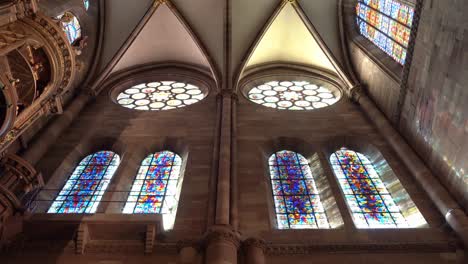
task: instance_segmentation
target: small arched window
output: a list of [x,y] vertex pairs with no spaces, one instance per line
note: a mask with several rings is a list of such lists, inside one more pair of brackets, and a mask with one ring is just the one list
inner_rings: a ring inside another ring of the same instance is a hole
[[326,214],[321,202],[307,159],[300,154],[286,150],[274,153],[269,159],[269,166],[277,223],[279,229],[297,229],[320,228],[330,228]]
[[178,190],[181,182],[180,172],[182,161],[180,156],[170,151],[161,151],[146,157],[142,162],[136,177],[133,183],[131,191],[123,210],[123,213],[154,213],[163,214],[164,226],[165,229],[172,228],[175,218],[178,202],[179,194]]
[[99,151],[84,158],[75,169],[58,195],[49,209],[47,213],[95,213],[103,195],[120,162],[120,157],[112,151]]
[[399,63],[404,65],[410,36],[414,13],[414,8],[401,3],[396,0],[359,0],[356,7],[357,23],[361,35],[372,41],[376,45]]
[[62,26],[62,28],[66,35],[68,40],[69,40],[69,43],[73,45],[81,36],[81,28],[80,24],[78,20],[74,14],[70,12],[65,12],[65,13],[56,17],[58,19],[59,19]]
[[420,216],[419,211],[411,217],[405,217],[397,204],[385,185],[371,162],[365,155],[345,148],[342,148],[331,155],[330,160],[333,167],[334,173],[338,180],[345,197],[346,202],[351,212],[355,224],[357,228],[407,228],[418,227],[426,223],[424,219]]
[[89,4],[90,6],[89,0],[83,0],[83,4],[86,11],[89,9]]

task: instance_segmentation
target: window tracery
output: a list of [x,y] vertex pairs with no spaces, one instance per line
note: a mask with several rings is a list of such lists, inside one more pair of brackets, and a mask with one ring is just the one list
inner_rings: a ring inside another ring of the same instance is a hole
[[297,229],[320,228],[330,228],[330,226],[313,177],[307,160],[300,154],[286,150],[274,153],[269,159],[269,163],[271,182],[278,228],[281,229]]
[[152,110],[150,111],[167,110],[181,108],[198,102],[205,98],[205,95],[199,87],[185,82],[167,81],[161,81],[159,82],[152,82],[135,85],[121,92],[117,97],[117,103],[122,106],[130,109],[141,110]]
[[112,151],[102,151],[89,155],[82,160],[75,169],[60,192],[55,199],[47,213],[95,213],[100,201],[106,190],[120,162],[120,157]]
[[359,30],[362,35],[370,40],[382,50],[392,57],[397,62],[404,65],[410,36],[414,13],[414,8],[401,3],[396,0],[358,0],[356,7],[356,20]]
[[355,224],[357,228],[407,228],[418,227],[424,225],[425,221],[419,213],[414,217],[410,218],[404,216],[400,208],[397,204],[385,185],[371,162],[365,155],[346,148],[342,148],[330,156],[330,161],[333,167],[334,173],[344,194],[346,202],[351,212]]
[[317,85],[307,81],[289,81],[271,81],[253,88],[248,93],[248,99],[253,102],[267,107],[279,109],[292,110],[312,110],[329,106],[337,102],[339,98],[337,94],[328,88],[324,86]]

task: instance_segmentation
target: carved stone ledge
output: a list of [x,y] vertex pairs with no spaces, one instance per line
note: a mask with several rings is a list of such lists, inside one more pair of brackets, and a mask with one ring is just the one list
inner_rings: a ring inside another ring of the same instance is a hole
[[220,242],[229,243],[233,244],[236,248],[239,248],[240,244],[241,244],[240,235],[239,233],[230,227],[226,226],[214,226],[210,228],[209,228],[206,234],[205,233],[204,242],[205,246],[214,243]]
[[176,245],[177,245],[177,251],[179,252],[184,248],[190,247],[195,249],[198,253],[199,252],[202,250],[202,241],[194,239],[186,239],[182,240],[179,240]]
[[365,92],[363,87],[361,84],[357,84],[348,90],[347,93],[348,97],[354,102],[358,103],[360,98]]
[[251,247],[255,247],[260,249],[263,251],[265,251],[267,246],[265,240],[257,238],[249,238],[245,240],[242,243],[243,248],[246,249]]
[[370,252],[368,251],[377,252],[426,252],[436,253],[445,252],[456,252],[456,244],[450,241],[442,241],[440,242],[416,243],[388,243],[350,244],[324,244],[320,245],[316,244],[315,245],[293,244],[267,244],[265,251],[267,255],[309,255],[318,252]]

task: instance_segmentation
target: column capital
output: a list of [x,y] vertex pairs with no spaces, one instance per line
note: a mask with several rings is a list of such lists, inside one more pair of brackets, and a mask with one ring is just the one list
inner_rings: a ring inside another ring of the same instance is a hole
[[210,245],[208,244],[219,242],[227,242],[232,244],[237,248],[240,246],[241,242],[240,238],[240,234],[231,227],[229,226],[214,226],[209,228],[205,235],[204,240],[205,244]]
[[217,94],[222,98],[231,97],[231,99],[236,100],[238,99],[238,95],[237,94],[234,90],[230,89],[223,89]]
[[348,97],[353,101],[355,102],[359,102],[360,97],[365,93],[363,85],[359,83],[350,88],[347,92]]
[[252,237],[247,239],[242,242],[244,248],[251,248],[253,247],[261,249],[264,252],[266,248],[266,244],[265,240],[258,238]]
[[179,253],[182,249],[187,248],[192,248],[196,250],[198,253],[201,249],[201,241],[197,239],[182,239],[184,240],[179,240],[176,245],[177,246],[177,250]]

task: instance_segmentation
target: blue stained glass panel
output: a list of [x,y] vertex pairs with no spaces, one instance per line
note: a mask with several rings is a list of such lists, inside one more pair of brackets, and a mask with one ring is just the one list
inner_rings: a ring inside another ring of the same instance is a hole
[[330,160],[335,174],[338,180],[345,197],[348,206],[352,214],[355,225],[359,228],[391,228],[410,227],[410,223],[406,220],[382,181],[374,167],[367,157],[357,152],[342,148],[331,155]]
[[159,213],[163,214],[170,213],[177,207],[178,199],[178,194],[177,189],[180,179],[180,168],[182,161],[179,155],[169,151],[161,151],[146,157],[142,162],[139,170],[133,184],[132,188],[122,213]]
[[414,8],[401,3],[396,0],[359,0],[356,6],[357,25],[361,34],[370,40],[399,63],[404,65],[406,57],[406,50],[408,46],[414,14]]
[[330,226],[318,194],[307,159],[301,155],[291,151],[283,150],[274,154],[269,158],[270,174],[272,185],[272,189],[278,228],[283,229],[329,228]]
[[65,12],[65,13],[56,17],[58,19],[59,19],[63,30],[65,33],[70,44],[75,44],[75,41],[81,37],[81,27],[79,22],[75,15],[74,15],[70,12]]
[[109,182],[118,166],[120,159],[118,155],[110,151],[100,151],[84,158],[75,169],[54,201],[48,211],[48,213],[95,213],[98,205],[107,187]]

